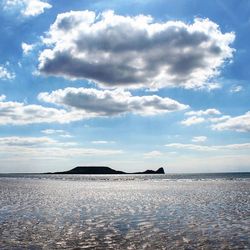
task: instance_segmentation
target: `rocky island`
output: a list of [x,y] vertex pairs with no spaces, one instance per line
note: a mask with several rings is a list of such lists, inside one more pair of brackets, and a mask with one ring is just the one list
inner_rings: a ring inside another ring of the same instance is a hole
[[108,174],[165,174],[164,170],[162,167],[155,171],[153,170],[147,170],[143,172],[141,172],[127,173],[122,171],[118,171],[106,166],[79,166],[67,171],[59,172],[55,172],[45,173],[48,174],[83,174],[90,175],[95,174],[93,175],[103,174],[101,175]]

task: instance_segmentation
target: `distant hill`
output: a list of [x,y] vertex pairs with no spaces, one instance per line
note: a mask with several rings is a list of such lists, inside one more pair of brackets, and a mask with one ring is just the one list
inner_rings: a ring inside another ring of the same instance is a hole
[[155,171],[153,170],[147,170],[143,172],[128,173],[121,171],[117,171],[109,167],[105,166],[79,166],[77,167],[72,169],[68,171],[59,172],[47,173],[45,174],[84,174],[89,175],[94,174],[92,175],[105,174],[165,174],[164,170],[162,167]]

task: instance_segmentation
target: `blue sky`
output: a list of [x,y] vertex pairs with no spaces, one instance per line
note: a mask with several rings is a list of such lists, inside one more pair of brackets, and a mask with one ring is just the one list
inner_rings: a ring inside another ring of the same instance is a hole
[[134,171],[164,167],[167,172],[225,172],[250,170],[250,95],[249,78],[250,38],[248,32],[250,28],[250,1],[183,1],[138,0],[134,1],[90,1],[1,0],[0,23],[0,172],[40,172],[65,170],[80,165],[107,165],[119,170]]

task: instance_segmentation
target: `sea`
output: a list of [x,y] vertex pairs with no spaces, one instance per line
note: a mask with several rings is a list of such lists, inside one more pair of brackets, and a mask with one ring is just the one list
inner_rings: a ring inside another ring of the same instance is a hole
[[120,249],[147,249],[151,250],[162,249],[250,249],[250,173],[222,173],[218,174],[176,174],[154,175],[48,175],[40,174],[0,174],[0,249]]

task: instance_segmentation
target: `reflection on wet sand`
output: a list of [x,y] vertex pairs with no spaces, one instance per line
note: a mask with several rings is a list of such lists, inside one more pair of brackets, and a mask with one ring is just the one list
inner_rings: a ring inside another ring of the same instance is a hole
[[170,181],[165,179],[133,177],[123,177],[118,181],[111,178],[106,180],[94,177],[90,180],[68,179],[64,176],[60,178],[0,178],[0,246],[4,249],[18,248],[47,249],[81,248],[110,249],[223,249],[250,249],[249,237],[250,227],[250,204],[249,197],[250,183],[249,179],[229,180],[222,179],[212,180],[188,180]]

